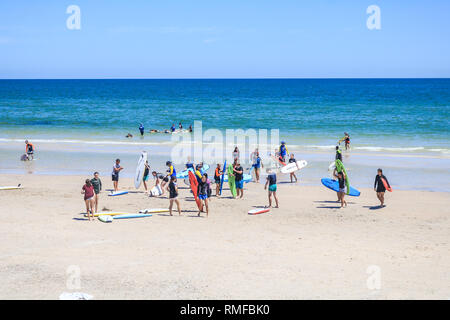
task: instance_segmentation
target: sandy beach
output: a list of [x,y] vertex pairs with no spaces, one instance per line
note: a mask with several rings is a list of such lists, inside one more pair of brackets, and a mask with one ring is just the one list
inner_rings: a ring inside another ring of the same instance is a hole
[[[256,206],[267,205],[267,196],[262,184],[250,183],[246,185],[244,200],[229,199],[229,191],[225,190],[223,199],[212,198],[210,217],[197,217],[195,202],[183,182],[179,183],[183,215],[156,214],[149,218],[118,220],[108,224],[99,221],[89,222],[83,215],[85,208],[80,192],[85,176],[17,175],[3,174],[0,185],[24,185],[22,190],[0,190],[0,273],[2,277],[0,299],[57,299],[62,292],[83,292],[93,295],[95,299],[450,299],[450,293],[450,224],[449,193],[418,191],[395,191],[386,195],[386,208],[374,209],[379,204],[372,189],[363,189],[360,198],[347,197],[348,207],[339,210],[335,193],[321,186],[305,186],[280,183],[278,189],[281,208],[256,216],[249,216],[246,212]],[[145,208],[168,207],[168,198],[148,198],[142,190],[135,192],[132,179],[121,179],[120,187],[134,192],[122,196],[108,197],[106,190],[101,194],[100,208],[133,213]],[[75,267],[80,269],[80,286],[76,288],[67,284]],[[380,287],[368,285],[374,270],[379,270]],[[101,176],[105,190],[111,188],[110,176]]]

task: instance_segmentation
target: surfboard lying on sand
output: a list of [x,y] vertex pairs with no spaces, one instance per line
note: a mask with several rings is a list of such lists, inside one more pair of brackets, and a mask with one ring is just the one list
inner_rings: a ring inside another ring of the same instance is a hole
[[20,189],[24,188],[20,185],[22,184],[20,184],[16,186],[4,186],[0,187],[0,190],[9,190]]
[[117,196],[121,195],[128,194],[128,191],[117,191],[115,192],[113,191],[109,193],[108,196]]
[[[335,180],[328,178],[322,178],[321,181],[324,186],[334,191],[339,192],[339,182],[336,180]],[[347,195],[352,196],[360,196],[360,191],[350,186],[350,188],[351,189],[347,190]]]
[[98,220],[100,220],[102,222],[109,223],[113,222],[113,217],[109,215],[100,215],[99,217],[98,215]]
[[[95,212],[94,217],[97,217],[107,215],[112,216],[121,215],[132,214],[128,212],[99,212],[101,213],[96,213]],[[87,217],[87,214],[83,215],[86,217]]]
[[151,214],[123,214],[121,215],[117,215],[113,217],[114,220],[121,219],[139,218],[150,217],[153,215]]
[[303,168],[307,165],[307,161],[305,160],[299,160],[299,161],[291,163],[288,164],[280,169],[281,173],[290,173],[294,172]]
[[256,215],[268,212],[270,211],[270,208],[258,208],[250,210],[248,212],[249,215]]
[[143,209],[138,212],[141,214],[156,213],[169,212],[169,209],[165,208],[146,208],[148,209]]

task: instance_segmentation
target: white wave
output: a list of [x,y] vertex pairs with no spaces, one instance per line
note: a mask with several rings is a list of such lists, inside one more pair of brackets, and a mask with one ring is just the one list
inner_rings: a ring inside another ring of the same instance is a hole
[[[105,145],[103,144],[110,145],[168,145],[175,143],[170,141],[160,142],[142,142],[124,141],[102,140],[82,140],[60,139],[28,139],[34,143],[59,143],[84,144]],[[0,138],[0,142],[21,142],[21,143],[25,141],[25,139],[10,139]]]

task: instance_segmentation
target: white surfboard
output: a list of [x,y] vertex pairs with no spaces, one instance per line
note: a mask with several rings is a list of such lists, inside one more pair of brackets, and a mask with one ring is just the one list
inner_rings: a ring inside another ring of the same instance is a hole
[[160,186],[158,185],[159,186],[155,186],[151,189],[150,194],[152,196],[158,196],[162,195],[162,190]]
[[128,194],[128,191],[113,191],[109,193],[108,196],[117,196],[121,195]]
[[144,173],[145,171],[145,164],[147,160],[147,152],[143,151],[138,161],[138,164],[136,170],[134,182],[135,184],[135,188],[138,190],[142,182]]
[[99,215],[98,218],[98,220],[103,221],[101,222],[109,223],[113,222],[114,219],[113,218],[111,215]]
[[10,190],[16,189],[20,189],[24,188],[20,185],[22,184],[20,184],[16,186],[4,186],[0,187],[0,190]]
[[332,162],[331,162],[328,168],[328,171],[334,171],[335,167],[335,161],[334,161]]
[[294,172],[303,168],[307,165],[307,161],[305,160],[299,160],[299,161],[291,163],[288,164],[280,169],[281,173],[290,173]]
[[265,213],[270,211],[270,208],[258,208],[250,210],[248,212],[249,215],[255,215]]
[[169,212],[169,209],[165,208],[146,208],[148,209],[143,209],[139,211],[139,213],[143,213],[147,214],[152,213],[156,213]]
[[[94,215],[95,217],[104,216],[112,216],[128,214],[132,214],[133,213],[125,212],[102,212],[98,213],[95,213]],[[87,214],[84,215],[87,216]]]

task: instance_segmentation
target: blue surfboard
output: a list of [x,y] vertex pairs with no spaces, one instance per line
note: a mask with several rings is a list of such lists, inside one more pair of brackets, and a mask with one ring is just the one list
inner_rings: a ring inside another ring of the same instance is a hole
[[[335,180],[328,178],[322,178],[321,181],[324,186],[334,191],[338,192],[339,190],[339,184],[337,180]],[[360,196],[360,191],[350,186],[350,191],[348,195],[353,196]]]
[[226,165],[226,161],[225,159],[224,165],[222,169],[223,173],[222,174],[220,185],[220,190],[219,195],[223,194],[222,193],[222,190],[224,181],[225,171]]
[[113,216],[113,218],[114,220],[119,219],[139,218],[147,217],[151,217],[153,215],[151,214],[122,214],[124,215],[119,215]]

